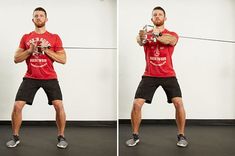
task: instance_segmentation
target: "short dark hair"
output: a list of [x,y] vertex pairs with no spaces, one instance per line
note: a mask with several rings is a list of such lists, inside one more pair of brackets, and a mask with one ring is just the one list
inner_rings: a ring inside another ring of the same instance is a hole
[[47,17],[47,13],[45,9],[41,7],[38,7],[34,9],[33,13],[36,11],[43,11],[44,12],[46,17]]
[[160,10],[163,11],[165,17],[166,15],[165,11],[162,7],[158,6],[154,8],[152,12],[156,10]]

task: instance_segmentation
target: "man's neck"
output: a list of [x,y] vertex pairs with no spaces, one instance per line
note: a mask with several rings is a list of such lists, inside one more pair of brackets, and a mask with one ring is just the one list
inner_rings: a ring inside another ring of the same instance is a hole
[[162,26],[154,26],[154,30],[155,29],[159,32],[165,31],[163,30],[165,29],[164,25],[160,25]]
[[42,34],[46,32],[46,30],[45,26],[40,28],[36,27],[35,28],[35,32],[38,34]]

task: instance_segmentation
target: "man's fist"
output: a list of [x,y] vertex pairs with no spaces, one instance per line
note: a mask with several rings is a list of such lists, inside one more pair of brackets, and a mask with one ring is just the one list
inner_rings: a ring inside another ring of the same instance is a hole
[[139,37],[141,41],[145,40],[146,38],[146,34],[148,33],[143,30],[139,30]]

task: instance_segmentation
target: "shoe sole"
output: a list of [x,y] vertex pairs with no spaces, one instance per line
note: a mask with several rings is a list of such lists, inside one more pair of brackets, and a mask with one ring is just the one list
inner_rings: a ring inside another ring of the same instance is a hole
[[136,140],[134,144],[127,144],[127,146],[131,147],[136,146],[139,142],[139,140]]
[[57,145],[57,147],[63,149],[67,148],[68,144],[67,146],[61,146]]
[[177,142],[177,146],[180,147],[187,147],[188,144],[184,145],[182,144],[178,144]]
[[6,147],[12,148],[16,147],[20,142],[21,141],[16,141],[16,143],[12,146],[8,146]]

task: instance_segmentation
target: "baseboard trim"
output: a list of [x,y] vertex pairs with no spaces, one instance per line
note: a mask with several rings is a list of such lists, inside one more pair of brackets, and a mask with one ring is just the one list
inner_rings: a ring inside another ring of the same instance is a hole
[[[73,126],[82,127],[117,127],[117,121],[66,121],[66,127],[75,127]],[[24,121],[23,120],[22,125],[27,126],[56,126],[56,122],[54,121]],[[11,125],[11,121],[0,121],[0,125]]]
[[[191,126],[235,126],[235,119],[187,119],[186,121],[186,125]],[[77,126],[78,127],[117,127],[117,121],[113,120],[114,121],[66,121],[66,126],[69,127]],[[149,124],[168,125],[175,125],[175,120],[173,119],[143,119],[141,122],[141,124]],[[56,126],[56,125],[55,121],[24,121],[23,120],[22,125],[27,126]],[[130,119],[119,119],[119,124],[131,124],[131,123]],[[0,121],[0,125],[11,125],[11,121],[7,120],[9,121]]]
[[[196,126],[235,126],[235,119],[187,119],[186,121],[186,125],[190,125],[191,126],[195,125]],[[141,122],[141,124],[152,124],[169,125],[174,125],[176,124],[174,119],[143,119]],[[119,124],[131,124],[131,123],[130,119],[119,119]]]

